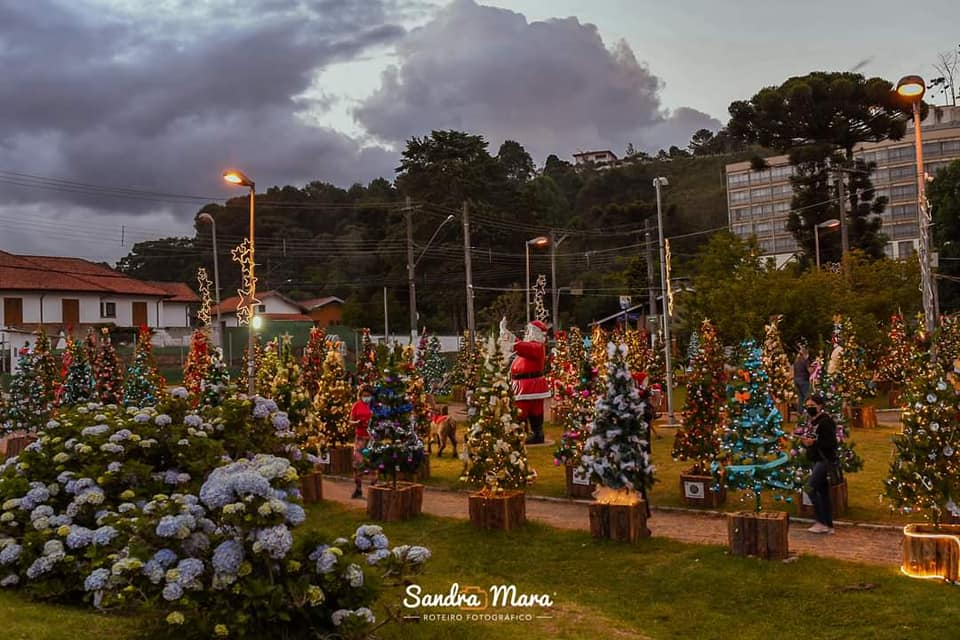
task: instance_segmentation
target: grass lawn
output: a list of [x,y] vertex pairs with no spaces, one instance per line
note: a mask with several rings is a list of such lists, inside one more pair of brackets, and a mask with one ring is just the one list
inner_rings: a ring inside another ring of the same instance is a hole
[[[959,589],[938,582],[911,580],[892,568],[870,567],[811,557],[787,563],[729,557],[722,548],[681,544],[664,539],[648,539],[635,546],[593,541],[587,533],[560,531],[532,523],[511,533],[475,531],[465,522],[423,516],[412,522],[388,524],[385,528],[393,544],[412,543],[430,546],[434,556],[425,575],[413,579],[427,593],[448,593],[452,582],[486,588],[495,584],[515,584],[521,593],[548,593],[554,601],[553,609],[503,610],[552,617],[522,622],[428,622],[390,626],[380,631],[381,638],[401,640],[511,640],[516,637],[585,639],[604,638],[737,638],[741,640],[832,638],[913,639],[953,637],[960,624]],[[137,637],[136,620],[103,616],[78,609],[30,603],[14,593],[0,592],[0,615],[5,622],[4,638],[16,639],[131,640]],[[310,508],[307,526],[338,536],[366,521],[362,511],[326,503]],[[404,595],[391,590],[382,602],[398,606]],[[457,613],[457,609],[434,609],[435,613]]]

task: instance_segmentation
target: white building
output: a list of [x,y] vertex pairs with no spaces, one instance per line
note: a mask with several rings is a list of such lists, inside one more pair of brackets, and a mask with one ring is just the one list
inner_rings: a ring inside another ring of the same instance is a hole
[[[307,309],[300,304],[278,292],[272,291],[257,292],[257,297],[260,302],[255,311],[257,315],[272,321],[289,321],[312,322],[312,318],[307,313]],[[240,300],[238,296],[233,296],[222,301],[219,307],[223,327],[238,327],[237,306]],[[217,307],[212,312],[212,320],[216,322]]]
[[590,151],[580,152],[573,154],[576,166],[586,166],[590,165],[599,170],[611,168],[618,166],[620,162],[615,154],[609,150],[602,150],[600,151]]

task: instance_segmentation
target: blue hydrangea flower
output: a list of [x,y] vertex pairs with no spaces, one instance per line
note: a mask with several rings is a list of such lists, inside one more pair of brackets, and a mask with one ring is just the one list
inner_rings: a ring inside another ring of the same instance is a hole
[[320,574],[328,574],[334,571],[338,561],[339,556],[328,548],[327,545],[323,545],[310,555],[310,559],[316,561],[316,571]]
[[133,434],[129,429],[121,429],[110,436],[108,440],[115,443],[124,441],[129,439]]
[[195,558],[187,558],[180,561],[177,566],[179,574],[178,583],[182,586],[186,587],[198,579],[204,573],[204,564],[202,560]]
[[85,437],[95,437],[100,436],[104,434],[110,430],[109,425],[105,424],[99,424],[82,429],[81,435]]
[[366,555],[368,565],[374,565],[388,557],[392,555],[388,549],[378,549]]
[[177,554],[172,550],[164,547],[155,553],[152,559],[165,569],[173,565],[178,559]]
[[278,412],[273,416],[272,421],[273,427],[278,431],[285,431],[289,429],[291,425],[289,418],[286,412]]
[[78,526],[72,526],[66,538],[67,546],[71,549],[77,549],[90,545],[93,541],[94,532],[88,528],[76,525]]
[[304,522],[306,518],[305,510],[299,505],[294,503],[288,503],[286,511],[286,521],[292,526],[298,526]]
[[163,580],[165,573],[164,569],[156,560],[149,560],[144,566],[142,570],[143,575],[147,577],[153,584],[158,584]]
[[151,415],[144,413],[139,413],[134,416],[134,420],[138,423],[148,423],[151,419]]
[[293,541],[292,536],[288,528],[284,525],[276,525],[276,526],[264,528],[257,531],[256,538],[254,545],[254,551],[262,550],[275,559],[283,559],[291,549]]
[[216,547],[212,559],[212,564],[216,573],[228,576],[235,576],[239,570],[240,566],[244,559],[244,547],[238,540],[227,540]]
[[93,543],[97,546],[105,546],[111,543],[118,533],[116,529],[111,526],[103,526],[93,532]]
[[22,551],[22,546],[18,544],[10,544],[2,549],[0,552],[0,566],[5,566],[10,564],[17,560],[20,556]]
[[266,418],[270,412],[266,405],[262,403],[257,403],[253,409],[253,417],[259,419]]
[[182,386],[178,386],[171,389],[170,393],[173,398],[178,399],[188,399],[188,390]]
[[185,552],[196,557],[209,549],[210,543],[209,539],[205,534],[197,532],[190,535],[183,543],[183,548]]
[[349,583],[351,587],[356,588],[362,587],[364,583],[364,575],[362,569],[357,564],[351,563],[344,572],[343,576]]
[[166,583],[162,593],[163,598],[168,601],[175,601],[180,599],[183,595],[183,589],[177,582]]
[[16,586],[19,582],[19,576],[14,573],[8,575],[1,580],[0,581],[0,587],[4,588]]
[[119,473],[122,468],[122,463],[116,461],[109,463],[107,468],[108,472],[113,473]]
[[103,590],[106,586],[111,574],[109,570],[105,568],[100,568],[95,570],[85,578],[84,587],[85,591],[96,591]]
[[173,422],[170,416],[166,414],[160,414],[153,420],[157,425],[162,427],[170,425]]
[[197,428],[202,426],[202,419],[199,415],[192,414],[188,415],[184,418],[184,424],[187,426]]

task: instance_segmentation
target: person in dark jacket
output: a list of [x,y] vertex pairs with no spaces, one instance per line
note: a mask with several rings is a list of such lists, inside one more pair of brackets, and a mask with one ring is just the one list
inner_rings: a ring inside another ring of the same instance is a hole
[[806,454],[813,466],[808,482],[809,493],[814,506],[816,522],[808,531],[819,534],[834,534],[830,490],[830,468],[837,463],[837,449],[836,424],[830,415],[824,411],[824,397],[816,393],[806,399],[805,408],[808,418],[808,430],[802,441],[806,448]]
[[798,404],[798,412],[802,414],[806,399],[809,393],[810,388],[811,368],[807,348],[801,345],[793,365],[793,372],[794,382],[797,394]]

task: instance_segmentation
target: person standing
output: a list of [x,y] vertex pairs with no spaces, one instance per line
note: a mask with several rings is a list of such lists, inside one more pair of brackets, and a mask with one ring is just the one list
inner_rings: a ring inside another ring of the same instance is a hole
[[808,429],[806,435],[802,437],[802,442],[806,447],[806,454],[813,466],[808,482],[808,487],[815,511],[816,523],[807,531],[820,534],[834,534],[833,527],[830,478],[834,474],[830,471],[837,463],[837,449],[836,424],[830,415],[824,412],[824,398],[817,393],[807,398],[805,408],[808,415]]
[[797,356],[793,364],[794,382],[796,388],[798,400],[798,413],[802,414],[806,399],[809,394],[810,388],[811,371],[807,348],[802,346],[798,352]]
[[370,442],[369,426],[372,419],[372,411],[371,406],[373,398],[372,389],[368,386],[362,386],[358,392],[358,399],[352,407],[349,420],[355,431],[355,437],[353,455],[355,490],[351,497],[355,499],[362,499],[362,489],[361,472],[364,459],[363,452]]

